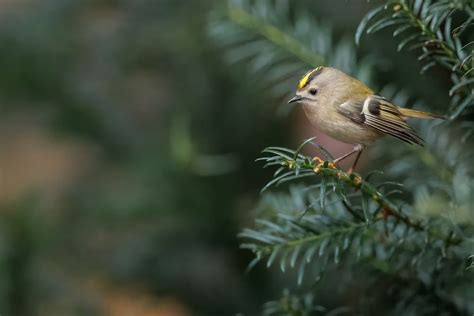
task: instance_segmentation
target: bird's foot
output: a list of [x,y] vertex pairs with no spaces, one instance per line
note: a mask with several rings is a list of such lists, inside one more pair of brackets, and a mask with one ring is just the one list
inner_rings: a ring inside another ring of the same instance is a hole
[[315,166],[313,170],[315,173],[319,173],[320,170],[324,163],[324,161],[320,158],[316,156],[316,157],[313,158],[314,163],[315,161]]
[[323,164],[324,162],[324,160],[323,160],[317,156],[314,156],[312,160],[318,164]]
[[313,160],[316,164],[313,170],[317,173],[319,172],[321,168],[324,168],[337,169],[337,166],[335,162],[325,161],[318,157],[314,157]]

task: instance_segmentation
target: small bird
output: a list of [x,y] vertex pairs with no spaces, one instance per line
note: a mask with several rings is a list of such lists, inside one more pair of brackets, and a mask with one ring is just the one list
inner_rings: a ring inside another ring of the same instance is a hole
[[335,164],[357,152],[356,158],[348,172],[352,173],[364,148],[383,136],[388,135],[395,137],[410,144],[415,144],[423,146],[423,140],[416,134],[415,130],[406,123],[406,118],[410,117],[424,119],[444,119],[440,115],[398,107],[383,97],[377,95],[361,81],[355,79],[336,68],[320,66],[306,73],[298,83],[296,95],[287,102],[302,104],[306,115],[310,122],[326,134],[343,142],[356,145],[352,151],[334,160]]

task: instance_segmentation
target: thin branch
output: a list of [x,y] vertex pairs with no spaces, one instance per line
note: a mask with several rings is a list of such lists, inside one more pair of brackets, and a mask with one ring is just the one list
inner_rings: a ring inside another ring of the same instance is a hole
[[[312,170],[319,175],[335,178],[347,184],[354,189],[360,190],[368,196],[380,206],[380,211],[382,211],[384,216],[392,216],[418,231],[426,229],[421,223],[421,222],[413,220],[399,211],[397,206],[387,198],[374,186],[370,183],[364,180],[356,174],[350,174],[339,169],[329,167],[330,163],[326,162],[319,164],[312,160],[312,161],[304,163],[300,165],[301,169],[308,169]],[[289,166],[294,165],[294,161],[285,163]]]
[[[336,167],[332,162],[326,161],[319,161],[305,157],[300,157],[295,160],[291,158],[287,151],[280,153],[272,149],[273,154],[279,157],[280,166],[294,172],[311,171],[316,175],[326,178],[331,178],[341,182],[356,190],[359,190],[373,201],[378,204],[379,207],[374,216],[379,215],[379,218],[385,219],[389,217],[393,217],[398,221],[403,223],[416,231],[424,231],[436,238],[444,241],[447,237],[437,231],[432,231],[429,226],[418,220],[414,220],[402,212],[398,206],[387,197],[374,185],[354,173],[350,174]],[[459,238],[453,238],[449,241],[453,244],[459,244],[463,240]],[[279,182],[271,180],[272,185]],[[272,161],[277,162],[274,157],[271,157]],[[284,178],[279,180],[284,182]],[[291,174],[287,176],[294,177]]]

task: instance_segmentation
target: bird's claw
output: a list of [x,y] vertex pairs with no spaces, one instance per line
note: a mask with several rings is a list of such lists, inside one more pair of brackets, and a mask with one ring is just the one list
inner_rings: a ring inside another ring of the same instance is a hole
[[322,159],[318,157],[314,157],[312,161],[316,162],[316,166],[314,168],[314,172],[318,173],[320,170],[320,169],[324,167],[324,168],[337,169],[337,167],[336,163],[322,160]]
[[325,161],[320,158],[316,156],[311,159],[318,164],[320,164],[325,163],[323,162]]
[[313,170],[315,173],[319,173],[320,170],[324,163],[324,161],[320,158],[316,156],[316,157],[313,158],[313,160],[316,164]]

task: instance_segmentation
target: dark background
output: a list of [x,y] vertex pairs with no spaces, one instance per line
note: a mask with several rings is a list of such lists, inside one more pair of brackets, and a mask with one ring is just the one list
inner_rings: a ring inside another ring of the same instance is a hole
[[[5,0],[0,2],[0,193],[0,315],[162,315],[169,316],[255,314],[263,303],[281,295],[281,275],[259,267],[246,275],[244,271],[253,255],[239,248],[238,231],[252,223],[260,189],[272,175],[254,162],[263,148],[270,145],[293,147],[315,134],[298,109],[284,116],[285,100],[274,96],[254,81],[245,64],[228,64],[221,46],[208,36],[209,13],[223,5],[223,1],[129,0]],[[393,82],[414,100],[423,99],[432,109],[443,108],[448,99],[449,78],[446,73],[433,71],[424,76],[418,75],[420,66],[410,53],[396,53],[396,42],[384,32],[364,38],[359,54],[373,61],[375,90]],[[362,16],[374,5],[371,1],[303,1],[312,16],[331,26],[336,37],[352,37]]]

